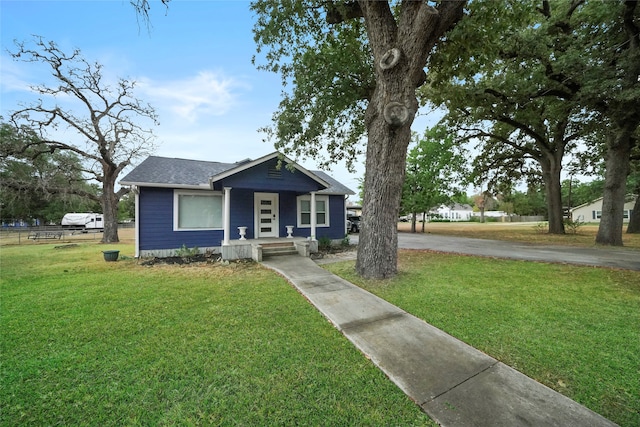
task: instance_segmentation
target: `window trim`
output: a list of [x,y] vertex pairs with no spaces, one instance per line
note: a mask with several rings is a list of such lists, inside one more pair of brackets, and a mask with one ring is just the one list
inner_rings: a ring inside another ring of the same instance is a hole
[[[325,202],[325,223],[320,223],[316,221],[316,226],[317,228],[321,227],[325,228],[330,227],[330,210],[329,195],[315,195],[316,202],[321,201]],[[297,197],[296,202],[297,209],[296,210],[297,224],[297,228],[311,228],[311,224],[302,224],[302,216],[301,201],[311,201],[311,195],[303,195]],[[318,212],[317,210],[316,214],[317,216]]]
[[[224,204],[225,202],[223,193],[219,191],[201,190],[190,190],[174,189],[173,202],[173,231],[181,232],[184,231],[201,231],[224,230],[224,216],[225,208]],[[201,228],[179,228],[179,197],[183,195],[210,196],[216,196],[221,198],[221,227]]]

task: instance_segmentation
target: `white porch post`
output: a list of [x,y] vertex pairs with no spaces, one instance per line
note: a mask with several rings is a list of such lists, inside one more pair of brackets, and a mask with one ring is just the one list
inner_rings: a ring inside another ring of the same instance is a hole
[[317,222],[316,201],[316,194],[315,192],[311,192],[311,228],[310,232],[311,240],[316,240],[316,228]]
[[224,187],[224,235],[223,246],[227,246],[230,245],[230,197],[231,187]]
[[140,255],[140,219],[139,196],[139,190],[137,186],[132,186],[131,190],[132,190],[135,196],[135,204],[134,221],[135,245],[135,250],[134,257],[139,259]]

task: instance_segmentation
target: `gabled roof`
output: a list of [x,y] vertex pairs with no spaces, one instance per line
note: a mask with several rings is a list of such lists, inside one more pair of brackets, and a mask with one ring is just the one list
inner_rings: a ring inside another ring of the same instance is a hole
[[225,178],[253,167],[270,160],[275,159],[281,159],[285,163],[294,167],[294,169],[299,171],[324,187],[330,187],[329,183],[325,181],[315,174],[307,170],[291,160],[277,152],[275,152],[252,161],[245,160],[236,164],[237,166],[221,172],[214,176],[211,176],[210,181],[212,184]]
[[[568,211],[572,212],[578,209],[579,209],[592,205],[596,204],[604,199],[603,197],[600,197],[596,199],[578,206],[573,207]],[[631,202],[635,202],[637,196],[632,194],[626,194],[625,197],[625,204],[631,201]]]
[[[129,185],[172,188],[201,189],[209,189],[213,183],[225,178],[281,156],[278,151],[254,160],[247,159],[234,163],[226,163],[151,156],[146,159],[120,181],[120,185]],[[296,170],[310,178],[326,189],[318,191],[318,194],[355,194],[354,192],[322,171],[310,171],[300,166],[286,157],[282,156],[283,161],[292,165]]]
[[444,210],[447,209],[451,211],[473,211],[473,209],[470,205],[466,204],[462,204],[455,202],[451,204],[442,204],[438,206],[432,208],[433,211],[440,209]]

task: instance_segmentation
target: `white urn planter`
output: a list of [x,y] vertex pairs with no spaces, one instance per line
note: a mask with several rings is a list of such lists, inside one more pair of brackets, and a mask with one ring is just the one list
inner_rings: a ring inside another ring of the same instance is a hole
[[293,238],[292,233],[293,235],[293,232],[294,226],[290,225],[288,225],[286,226],[287,238]]
[[238,240],[246,240],[246,236],[245,238],[247,227],[242,226],[244,227],[238,227],[239,232],[240,236],[240,239]]

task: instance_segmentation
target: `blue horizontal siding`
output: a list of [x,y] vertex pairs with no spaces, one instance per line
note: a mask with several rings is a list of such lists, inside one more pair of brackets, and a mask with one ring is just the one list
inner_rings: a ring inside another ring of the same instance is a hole
[[325,229],[327,234],[321,233],[322,229],[318,229],[318,238],[323,237],[327,237],[333,239],[340,239],[344,238],[346,233],[345,206],[345,197],[341,195],[337,196],[333,195],[329,196],[330,216],[330,228]]
[[280,220],[279,227],[280,236],[287,237],[286,228],[287,225],[294,225],[294,236],[302,236],[296,233],[295,228],[297,221],[297,193],[287,192],[289,193],[280,193],[279,198],[279,208]]
[[185,245],[189,248],[200,247],[220,246],[223,238],[223,230],[191,231],[173,231],[173,189],[141,187],[139,197],[139,226],[140,240],[139,245],[141,250],[176,249]]
[[230,234],[230,239],[234,240],[240,238],[238,227],[242,226],[247,227],[246,238],[251,239],[255,238],[254,221],[254,191],[250,190],[233,188],[231,191]]

